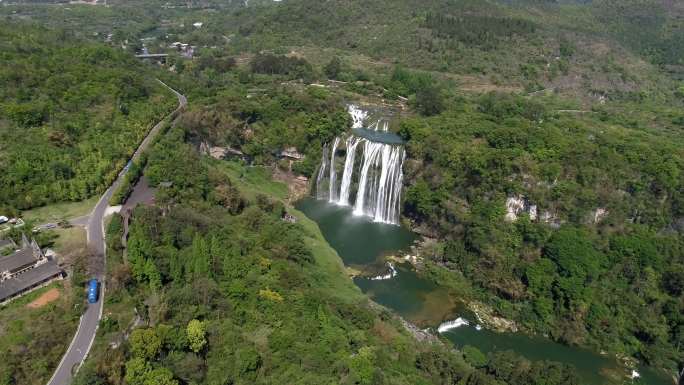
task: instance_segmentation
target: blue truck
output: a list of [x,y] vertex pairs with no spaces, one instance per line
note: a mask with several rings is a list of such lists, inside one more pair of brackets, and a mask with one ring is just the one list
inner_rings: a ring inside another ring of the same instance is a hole
[[99,288],[99,284],[97,280],[98,279],[92,279],[89,281],[88,288],[88,302],[91,303],[96,303],[98,300]]

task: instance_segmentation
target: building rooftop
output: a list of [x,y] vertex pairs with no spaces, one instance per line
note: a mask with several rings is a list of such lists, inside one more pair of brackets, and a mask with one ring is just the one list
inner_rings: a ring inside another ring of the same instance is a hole
[[0,273],[4,272],[8,272],[12,273],[26,266],[32,265],[36,263],[38,259],[35,255],[33,248],[23,248],[7,256],[0,257]]
[[63,273],[58,265],[53,259],[41,265],[29,270],[10,279],[3,281],[0,285],[0,303],[23,291],[48,280]]

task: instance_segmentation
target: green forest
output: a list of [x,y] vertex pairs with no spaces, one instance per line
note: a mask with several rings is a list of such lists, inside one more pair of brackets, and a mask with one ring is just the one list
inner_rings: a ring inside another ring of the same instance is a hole
[[4,85],[0,91],[0,167],[3,171],[0,180],[0,209],[22,210],[62,201],[80,201],[103,191],[121,170],[125,161],[153,123],[171,110],[176,100],[154,80],[154,75],[128,55],[100,44],[74,38],[65,30],[53,31],[31,25],[4,24],[0,29],[1,44],[0,81]]
[[[581,384],[573,367],[557,362],[527,360],[512,350],[485,354],[469,345],[457,350],[444,338],[416,339],[395,314],[369,300],[350,280],[336,252],[327,243],[315,223],[290,206],[287,186],[270,178],[275,173],[315,180],[324,146],[351,126],[344,104],[357,101],[387,105],[400,111],[389,128],[405,141],[402,223],[433,243],[419,251],[423,264],[418,273],[465,299],[485,303],[499,316],[515,321],[525,333],[635,361],[672,375],[684,365],[684,42],[684,6],[667,0],[579,1],[514,0],[510,1],[439,0],[347,1],[286,0],[282,2],[252,1],[247,5],[209,1],[160,6],[154,2],[112,3],[110,7],[15,4],[0,7],[0,80],[0,180],[0,211],[13,213],[59,202],[85,200],[105,191],[152,124],[173,109],[177,100],[154,80],[159,78],[188,97],[189,106],[133,168],[111,203],[123,203],[141,175],[156,189],[155,204],[134,209],[125,245],[123,216],[114,215],[107,228],[108,284],[105,312],[93,351],[73,383],[81,385],[266,384]],[[59,355],[43,346],[26,345],[28,337],[18,334],[8,345],[10,360],[0,366],[0,384],[43,383]],[[132,56],[144,46],[151,52],[170,53],[166,65],[139,62]],[[50,356],[35,377],[24,360],[24,348]],[[226,147],[237,154],[232,161],[212,159],[199,151],[203,145]],[[527,209],[507,221],[507,199],[521,199]],[[196,45],[192,60],[168,44],[179,41]],[[304,156],[302,161],[286,162],[278,154],[291,146]],[[73,322],[74,315],[59,306],[56,322]],[[297,218],[296,224],[283,220],[287,213]]]
[[[502,381],[511,384],[579,384],[570,367],[550,362],[531,363],[508,351],[486,358],[479,351],[454,352],[438,341],[418,343],[388,311],[371,304],[345,277],[337,255],[324,241],[315,224],[284,204],[280,193],[264,193],[280,185],[256,169],[200,157],[183,139],[187,132],[176,127],[150,153],[146,171],[152,181],[174,169],[174,186],[160,189],[157,207],[139,207],[134,213],[124,255],[120,241],[123,229],[121,216],[115,216],[107,229],[111,277],[107,303],[112,309],[127,308],[126,312],[113,312],[103,321],[104,341],[126,329],[131,306],[136,308],[143,326],[134,329],[123,346],[113,350],[105,346],[96,346],[95,355],[80,372],[75,384],[179,384],[183,383],[232,384],[288,383],[293,384],[498,384]],[[187,166],[178,170],[169,159],[185,157]],[[286,210],[300,219],[295,224],[282,220]],[[500,368],[521,365],[517,370],[504,370]],[[182,180],[192,186],[178,185]]]

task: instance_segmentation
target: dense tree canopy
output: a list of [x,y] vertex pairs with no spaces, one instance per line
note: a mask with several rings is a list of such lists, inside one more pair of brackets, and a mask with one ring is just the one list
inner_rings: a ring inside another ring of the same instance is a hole
[[[125,258],[120,255],[112,275],[112,302],[129,300],[147,322],[118,352],[102,354],[83,371],[84,383],[162,383],[459,383],[476,384],[577,383],[571,369],[555,363],[526,361],[508,352],[485,356],[471,348],[460,354],[445,353],[441,347],[417,345],[389,317],[370,309],[363,300],[345,301],[320,287],[348,288],[321,280],[320,251],[312,247],[307,226],[282,222],[283,203],[244,189],[253,176],[247,167],[231,174],[222,163],[211,161],[195,151],[202,144],[222,146],[254,166],[273,166],[312,178],[324,146],[349,126],[343,102],[360,99],[393,104],[402,112],[393,127],[406,142],[403,214],[426,235],[436,238],[438,252],[425,253],[428,273],[440,269],[435,279],[453,282],[530,331],[561,341],[630,356],[670,370],[684,360],[684,240],[684,186],[682,52],[681,6],[664,0],[615,1],[340,1],[291,0],[283,2],[253,1],[247,6],[206,1],[202,5],[223,11],[160,9],[143,1],[134,3],[171,22],[162,24],[128,7],[58,10],[2,7],[41,21],[80,20],[85,30],[105,36],[111,27],[101,20],[117,19],[111,39],[129,52],[140,48],[144,37],[155,51],[180,38],[200,45],[195,61],[172,54],[173,70],[158,73],[189,96],[192,105],[138,168],[158,188],[158,206],[134,212]],[[0,205],[21,209],[59,200],[80,200],[107,186],[148,125],[171,104],[145,76],[125,68],[142,68],[120,51],[73,38],[69,33],[0,27],[0,80],[9,86],[0,90]],[[504,221],[506,198],[519,197],[539,211],[520,213],[516,221]],[[121,254],[121,220],[112,221],[110,248]],[[300,162],[278,161],[280,150],[293,146],[306,157]],[[205,28],[190,27],[189,20],[202,18]],[[94,14],[100,21],[83,21]]]
[[0,180],[0,207],[26,209],[57,201],[82,200],[102,191],[116,175],[152,123],[168,112],[175,102],[172,96],[154,81],[153,77],[128,55],[104,46],[76,39],[64,31],[49,31],[38,27],[4,23],[0,30],[2,57],[0,61],[0,110],[5,119],[0,118],[0,167],[3,171]]

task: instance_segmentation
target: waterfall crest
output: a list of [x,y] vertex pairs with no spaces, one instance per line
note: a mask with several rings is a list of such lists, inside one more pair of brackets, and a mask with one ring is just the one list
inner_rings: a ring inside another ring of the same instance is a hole
[[389,132],[389,120],[383,117],[375,118],[371,123],[366,122],[371,118],[371,114],[367,111],[356,105],[350,104],[347,108],[348,113],[352,119],[352,129],[366,128],[367,130],[374,131]]
[[354,104],[349,104],[347,110],[352,119],[352,128],[363,128],[364,123],[368,116],[368,112],[363,110]]
[[[377,142],[367,138],[352,134],[343,139],[339,136],[332,142],[330,155],[326,154],[328,147],[324,146],[322,158],[316,181],[316,197],[343,206],[352,206],[355,215],[369,216],[377,222],[392,224],[398,224],[400,219],[401,197],[403,182],[403,173],[402,168],[405,157],[405,151],[402,145]],[[368,113],[354,105],[349,105],[348,112],[352,118],[352,128],[363,129]],[[336,158],[337,150],[342,143],[346,150],[341,182],[337,184]],[[384,132],[388,131],[389,123],[386,119],[380,118],[365,129]],[[325,186],[326,170],[328,170],[328,182],[327,197]],[[358,156],[360,150],[362,154]]]
[[373,131],[377,131],[388,132],[389,128],[389,121],[383,119],[379,119],[368,126],[368,129]]

